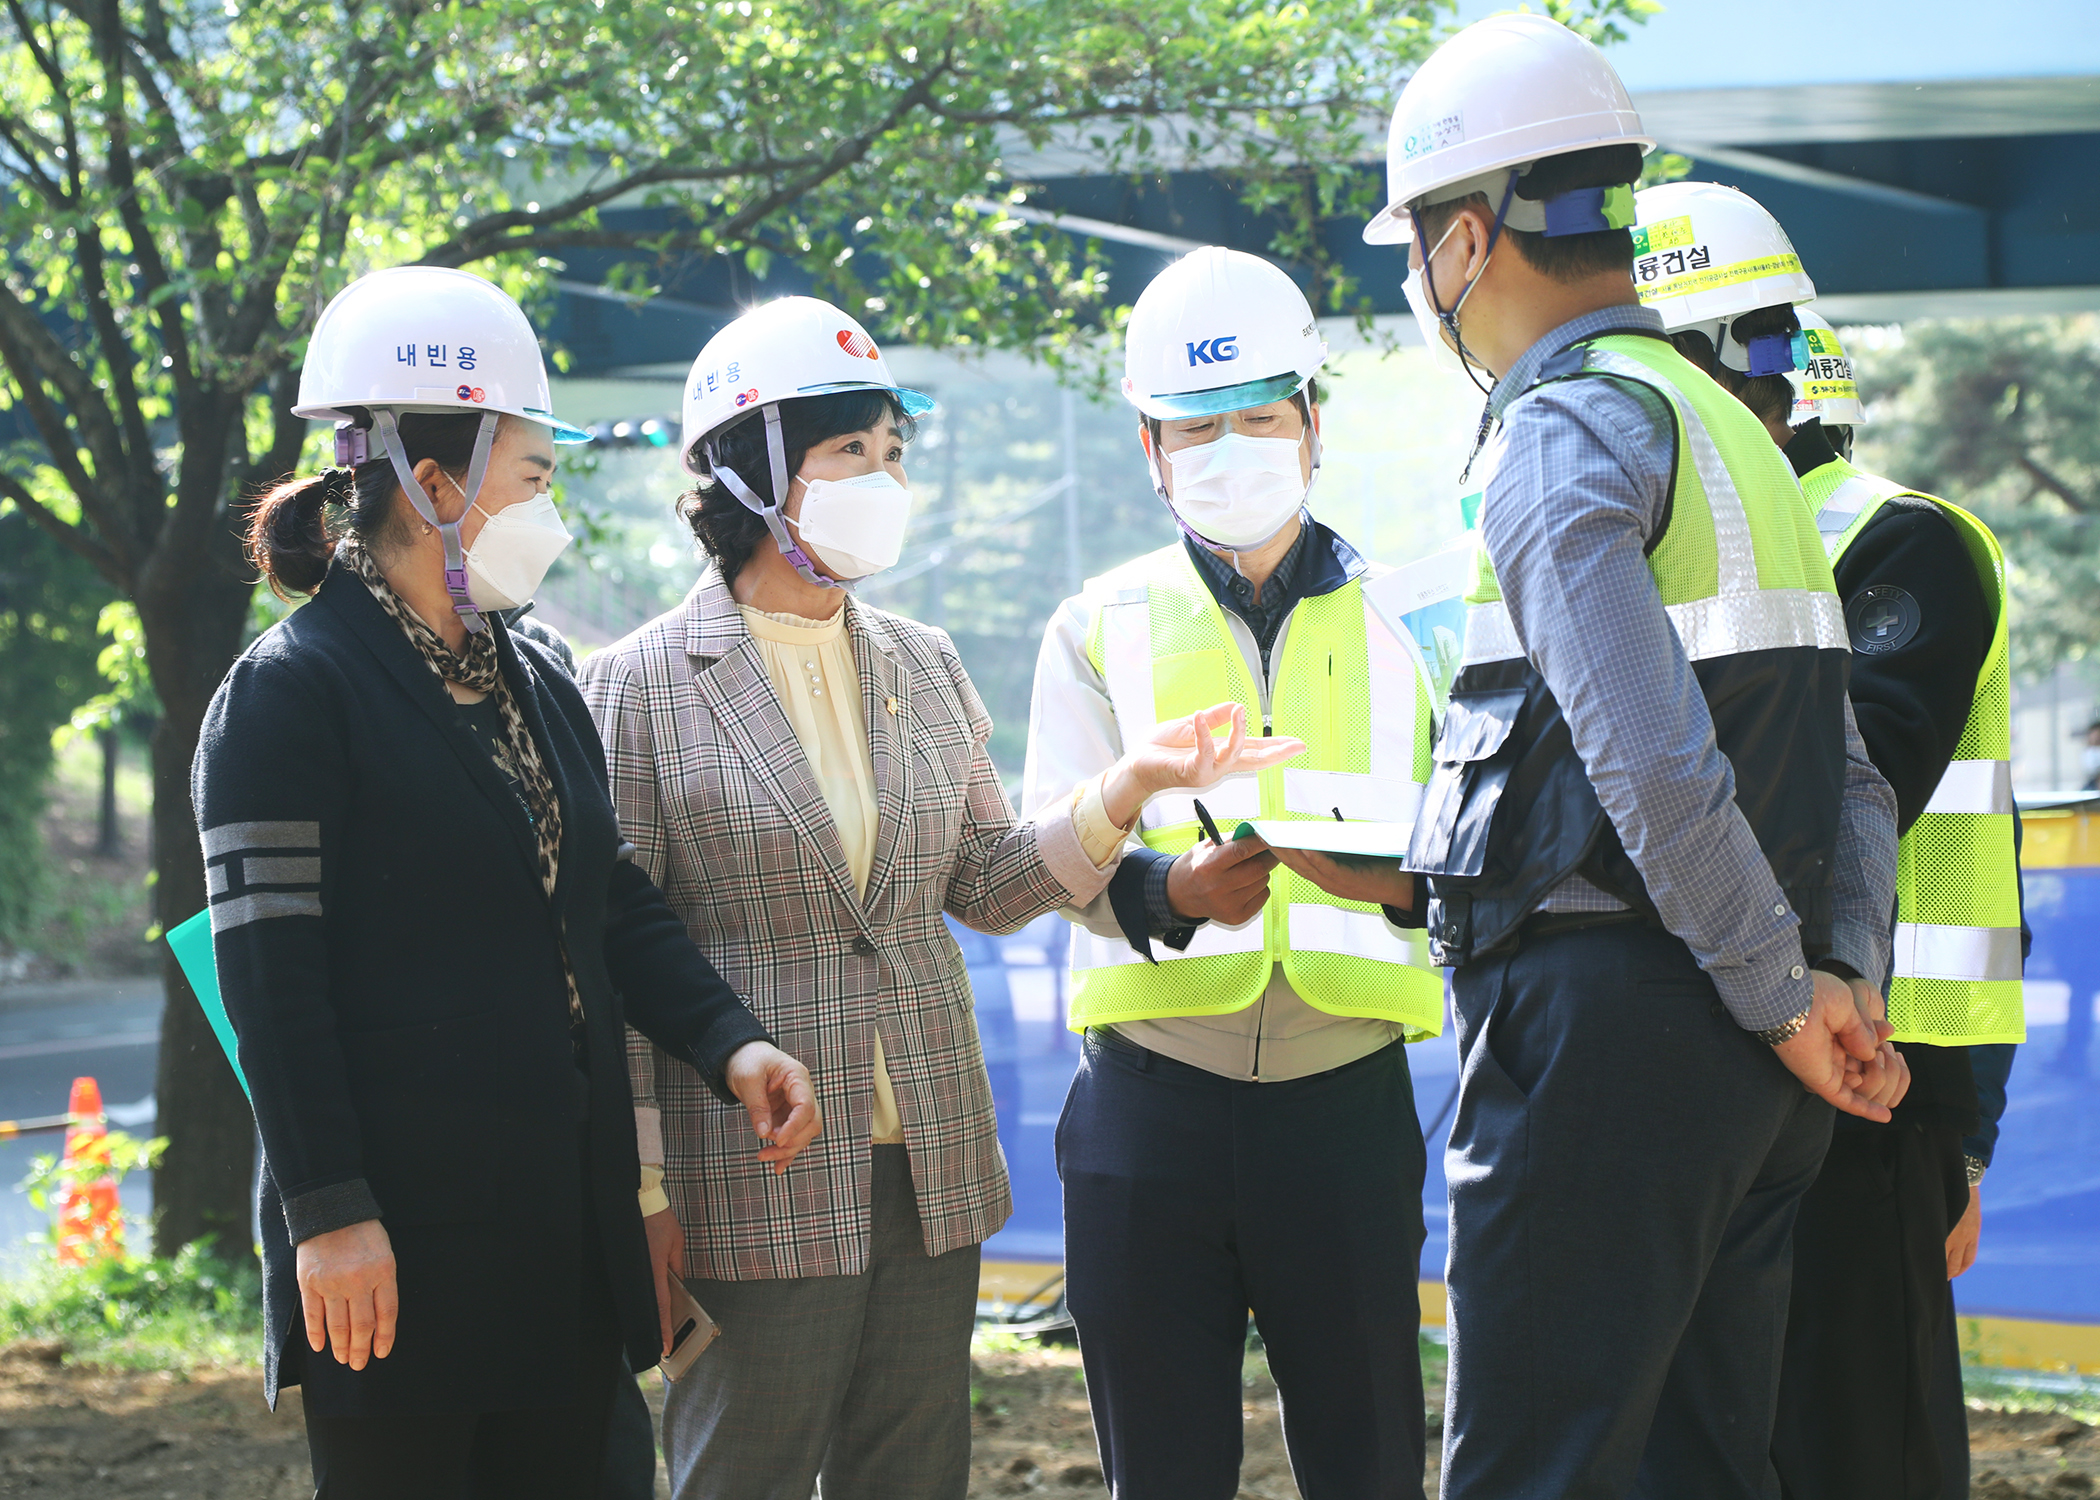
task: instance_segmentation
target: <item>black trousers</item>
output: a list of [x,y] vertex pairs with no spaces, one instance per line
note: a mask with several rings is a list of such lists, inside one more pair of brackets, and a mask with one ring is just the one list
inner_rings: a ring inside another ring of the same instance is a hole
[[1241,1373],[1251,1307],[1278,1386],[1291,1467],[1304,1500],[1421,1500],[1425,1417],[1419,1361],[1418,1261],[1424,1233],[1420,1199],[1425,1162],[1405,1047],[1400,1042],[1331,1072],[1273,1084],[1233,1081],[1091,1032],[1056,1134],[1064,1198],[1068,1304],[1077,1327],[1102,1465],[1118,1500],[1228,1500],[1238,1492],[1243,1436]]
[[1953,1326],[1952,1294],[1945,1267],[1945,1240],[1968,1201],[1958,1129],[1899,1123],[1882,1126],[1846,1120],[1835,1132],[1821,1172],[1803,1203],[1795,1232],[1793,1289],[1773,1458],[1786,1500],[1957,1500],[1968,1493],[1966,1465],[1951,1475],[1939,1440],[1944,1394],[1934,1400]]
[[1832,1117],[1757,1039],[1737,1026],[1682,941],[1660,930],[1627,925],[1561,932],[1453,973],[1462,1085],[1449,1145],[1451,1362],[1445,1436],[1444,1500],[1763,1500],[1772,1493],[1769,1449],[1787,1307],[1794,1213],[1822,1161]]

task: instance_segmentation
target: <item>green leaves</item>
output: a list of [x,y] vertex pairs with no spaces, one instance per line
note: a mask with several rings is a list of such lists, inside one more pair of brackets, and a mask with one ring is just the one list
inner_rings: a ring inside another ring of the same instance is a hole
[[1855,351],[1873,421],[1857,435],[1866,466],[1970,509],[1991,525],[2007,555],[2012,597],[2012,643],[2017,674],[2046,674],[2058,661],[2083,657],[2100,644],[2100,434],[2091,417],[2100,406],[2100,318],[2087,314],[2065,318],[1918,323]]

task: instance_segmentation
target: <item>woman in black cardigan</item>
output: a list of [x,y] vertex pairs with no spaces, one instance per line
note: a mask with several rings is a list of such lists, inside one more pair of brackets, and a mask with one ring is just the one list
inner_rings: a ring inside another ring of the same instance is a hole
[[[584,703],[550,649],[501,624],[505,588],[532,588],[558,548],[518,528],[544,515],[555,450],[536,344],[515,348],[506,386],[495,335],[466,327],[487,374],[458,390],[511,415],[347,409],[311,395],[335,306],[317,327],[299,414],[352,416],[338,444],[357,465],[280,486],[255,511],[251,553],[279,592],[314,595],[245,652],[213,699],[194,768],[195,801],[208,869],[217,969],[261,1131],[267,1395],[301,1384],[318,1496],[592,1495],[615,1380],[658,1359],[666,1327],[636,1205],[638,1161],[623,1038],[629,1023],[694,1067],[726,1107],[743,1106],[777,1171],[817,1132],[807,1071],[777,1050],[627,853],[606,794],[604,753]],[[362,324],[393,303],[467,298],[469,315],[491,316],[490,283],[433,281],[419,270],[365,278]],[[399,345],[383,324],[357,336]]]

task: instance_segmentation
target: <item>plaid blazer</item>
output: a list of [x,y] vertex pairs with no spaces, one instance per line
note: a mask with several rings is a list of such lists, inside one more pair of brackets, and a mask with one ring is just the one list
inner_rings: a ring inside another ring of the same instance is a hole
[[846,622],[859,672],[877,792],[878,840],[864,898],[858,895],[829,810],[724,578],[710,565],[681,606],[584,661],[579,682],[606,744],[614,803],[624,833],[701,948],[785,1051],[809,1065],[826,1121],[823,1133],[782,1177],[760,1164],[745,1112],[720,1102],[689,1067],[630,1031],[629,1057],[638,1112],[660,1111],[667,1189],[685,1234],[687,1275],[752,1279],[858,1274],[869,1258],[873,1038],[879,1033],[904,1128],[929,1255],[983,1241],[1010,1216],[1011,1200],[963,957],[942,919],[944,910],[980,931],[1012,931],[1040,914],[1096,897],[1115,867],[1097,870],[1083,852],[1069,810],[1019,826],[985,748],[992,724],[946,633],[847,598]]

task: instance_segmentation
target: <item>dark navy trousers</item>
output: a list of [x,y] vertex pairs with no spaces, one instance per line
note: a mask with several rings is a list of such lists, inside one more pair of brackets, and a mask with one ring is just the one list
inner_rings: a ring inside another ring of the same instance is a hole
[[1794,1217],[1830,1140],[1832,1109],[1804,1091],[1766,1045],[1737,1026],[1681,940],[1637,923],[1564,932],[1455,970],[1453,990],[1462,1072],[1458,1106],[1445,1161],[1452,1209],[1448,1271],[1451,1349],[1442,1495],[1449,1500],[1770,1500],[1779,1494],[1769,1455],[1787,1319]]
[[1102,1465],[1117,1500],[1229,1500],[1238,1492],[1243,1425],[1241,1371],[1251,1308],[1277,1384],[1292,1470],[1304,1500],[1421,1500],[1425,1415],[1419,1361],[1418,1263],[1424,1232],[1420,1201],[1425,1161],[1404,1043],[1326,1073],[1272,1084],[1229,1080],[1099,1033],[1091,1033],[1057,1130],[1057,1156],[1064,1197],[1068,1304],[1077,1327]]

